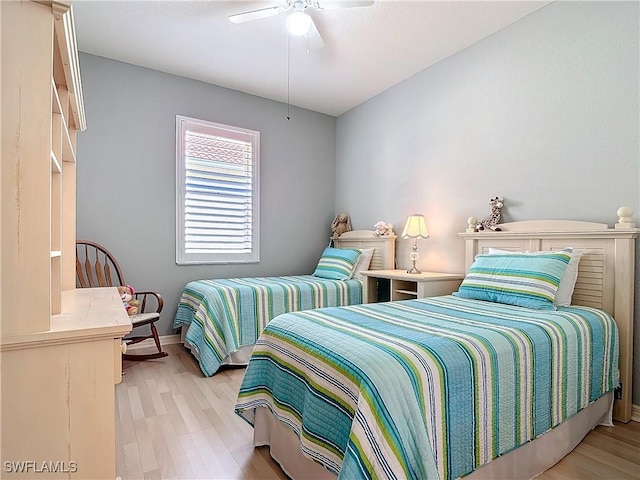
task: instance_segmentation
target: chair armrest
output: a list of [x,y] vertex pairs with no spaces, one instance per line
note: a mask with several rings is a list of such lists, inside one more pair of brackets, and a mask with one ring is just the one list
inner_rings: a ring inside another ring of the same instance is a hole
[[141,313],[145,313],[148,306],[151,311],[154,305],[147,305],[147,299],[150,298],[154,299],[149,301],[152,304],[155,302],[156,308],[155,312],[160,313],[163,308],[163,298],[160,294],[156,292],[146,291],[138,291],[134,293],[134,298],[139,299],[141,303],[139,311]]

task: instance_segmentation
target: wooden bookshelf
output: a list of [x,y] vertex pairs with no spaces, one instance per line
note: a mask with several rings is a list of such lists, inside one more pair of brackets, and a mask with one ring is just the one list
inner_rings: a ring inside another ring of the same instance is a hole
[[[64,478],[115,478],[115,384],[121,381],[121,338],[132,329],[116,288],[75,289],[76,183],[76,134],[86,128],[72,9],[68,1],[0,1],[2,57],[2,107],[1,248],[2,286],[0,300],[0,348],[2,404],[1,455],[3,461],[61,462],[68,467],[75,461],[78,470],[65,473]],[[39,478],[60,478],[60,472],[38,473]],[[33,471],[12,474],[12,478],[29,478]]]

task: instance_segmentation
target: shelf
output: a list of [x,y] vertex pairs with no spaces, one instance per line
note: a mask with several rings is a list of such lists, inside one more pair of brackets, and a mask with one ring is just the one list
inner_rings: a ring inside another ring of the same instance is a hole
[[396,289],[395,292],[397,293],[409,295],[413,296],[417,296],[417,291],[413,290]]
[[436,296],[448,295],[457,290],[464,276],[463,274],[458,274],[434,272],[424,272],[420,274],[409,274],[404,270],[397,269],[393,270],[370,270],[362,273],[367,278],[366,285],[366,303],[371,303],[377,301],[392,301],[418,299]]

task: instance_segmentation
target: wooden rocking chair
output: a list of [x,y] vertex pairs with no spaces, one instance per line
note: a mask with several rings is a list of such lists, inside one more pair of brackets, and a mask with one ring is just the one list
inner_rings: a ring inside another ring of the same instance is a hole
[[[122,272],[118,263],[111,253],[104,247],[97,243],[85,240],[77,240],[76,245],[76,284],[77,288],[120,286],[127,285]],[[148,291],[136,291],[134,297],[140,301],[138,313],[130,316],[132,323],[133,329],[146,326],[150,326],[150,334],[131,336],[124,338],[126,345],[135,344],[152,337],[159,352],[150,354],[134,354],[126,353],[122,355],[124,360],[146,360],[166,357],[169,353],[163,352],[155,324],[160,318],[160,313],[163,307],[163,298],[159,293]]]

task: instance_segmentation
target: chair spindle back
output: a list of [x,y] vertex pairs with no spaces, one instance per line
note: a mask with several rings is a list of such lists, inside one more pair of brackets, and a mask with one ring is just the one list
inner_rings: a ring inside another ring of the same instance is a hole
[[76,241],[76,286],[80,288],[97,287],[104,287],[126,285],[124,277],[117,261],[106,248],[95,242],[83,240]]

